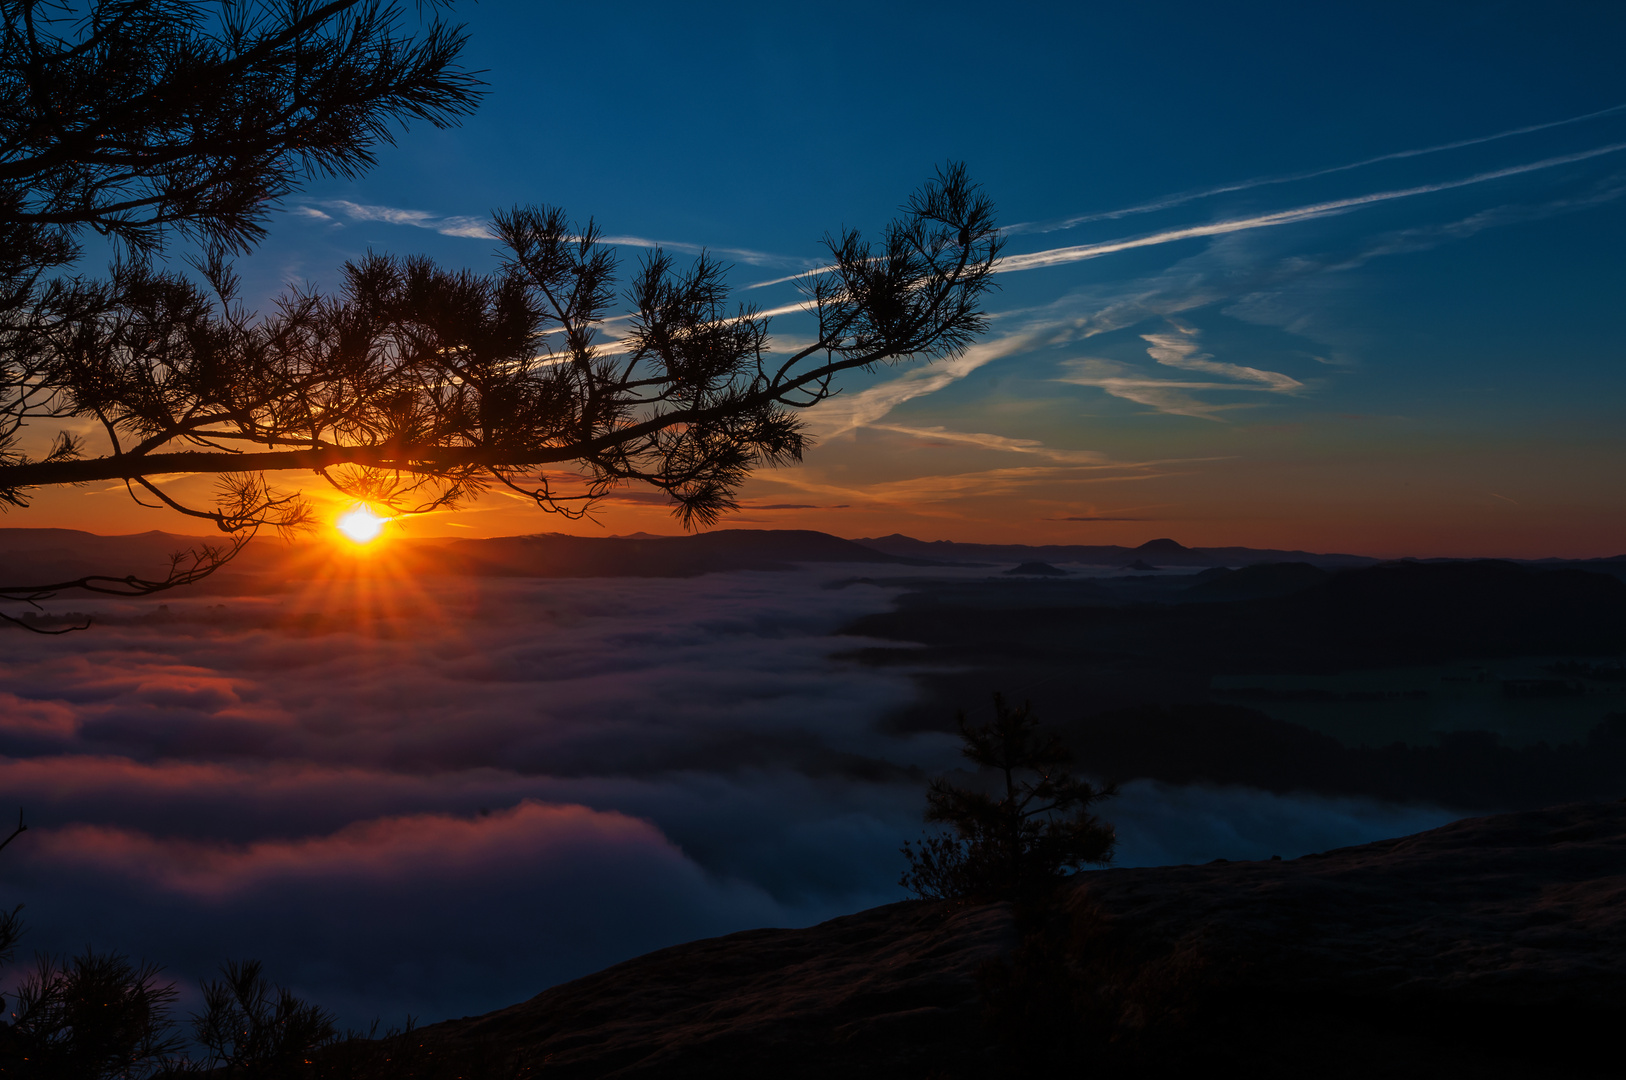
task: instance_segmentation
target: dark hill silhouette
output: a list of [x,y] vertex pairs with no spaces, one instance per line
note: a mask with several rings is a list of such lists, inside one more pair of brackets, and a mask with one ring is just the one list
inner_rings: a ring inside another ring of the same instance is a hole
[[[1186,548],[1173,540],[1159,539],[1139,547],[993,545],[919,541],[899,534],[854,542],[815,531],[725,529],[696,535],[595,537],[552,534],[479,540],[455,538],[391,540],[396,559],[415,572],[574,576],[683,576],[729,569],[775,569],[803,562],[861,562],[923,565],[962,563],[1077,563],[1119,567],[1150,553],[1159,566],[1245,567],[1271,563],[1303,563],[1327,569],[1375,566],[1379,561],[1361,556],[1243,548]],[[155,531],[111,537],[70,529],[0,528],[0,583],[72,579],[88,573],[155,574],[166,568],[170,554],[220,539]],[[252,545],[221,574],[228,578],[246,574],[282,576],[302,573],[301,562],[320,562],[332,554],[324,542],[299,540],[290,545],[266,536]],[[1571,570],[1626,578],[1626,556],[1584,561],[1546,560],[1522,565],[1532,569]],[[1441,560],[1407,565],[1461,565]]]
[[977,563],[1004,563],[1037,561],[1105,566],[1118,566],[1143,555],[1163,566],[1239,566],[1270,562],[1306,562],[1325,567],[1352,567],[1374,565],[1381,560],[1364,556],[1236,547],[1188,548],[1166,537],[1135,548],[1113,545],[1039,545],[962,543],[950,541],[923,541],[897,534],[874,538],[860,538],[856,542],[879,551],[900,556],[946,562]]
[[1067,572],[1044,562],[1033,561],[1024,563],[1003,572],[1008,575],[1065,576]]
[[1570,570],[1540,571],[1506,563],[1400,563],[1343,572],[1290,596],[1224,602],[1107,605],[1091,600],[1075,606],[1026,606],[1013,594],[1004,607],[985,602],[964,587],[904,594],[895,611],[863,617],[847,628],[856,635],[921,642],[954,663],[977,663],[979,658],[1023,657],[1024,662],[1072,667],[1084,660],[1141,664],[1206,673],[1231,670],[1318,671],[1387,664],[1419,664],[1466,657],[1538,655],[1613,655],[1626,649],[1626,583],[1606,575]]
[[1327,643],[1346,649],[1378,650],[1398,658],[1429,655],[1509,654],[1509,650],[1536,653],[1612,653],[1626,647],[1626,583],[1606,575],[1577,570],[1536,570],[1508,562],[1486,560],[1455,563],[1392,563],[1333,576],[1321,586],[1279,602],[1284,615],[1321,624]]
[[1577,561],[1564,564],[1566,568],[1601,573],[1606,573],[1621,579],[1626,579],[1626,556],[1617,556],[1612,558]]
[[72,580],[88,574],[131,574],[160,576],[169,563],[169,555],[205,543],[221,543],[218,539],[153,531],[129,535],[103,536],[78,530],[62,529],[0,528],[0,585],[21,585],[39,582]]
[[1626,803],[1582,804],[1460,821],[1429,832],[1291,860],[1094,871],[1078,875],[1044,922],[1021,924],[1009,904],[899,902],[801,930],[756,930],[665,949],[558,987],[493,1014],[432,1025],[415,1033],[434,1059],[449,1067],[461,1059],[485,1061],[484,1076],[620,1077],[965,1078],[1000,1075],[1062,1031],[1073,1038],[1051,1048],[1105,1076],[1191,1075],[1440,1078],[1614,1075],[1617,1024],[1626,1012],[1626,913],[1618,874],[1626,855]]
[[720,530],[688,536],[605,538],[555,534],[483,540],[458,540],[446,546],[447,554],[459,560],[464,573],[548,577],[680,577],[727,570],[784,570],[799,562],[909,564],[917,561],[887,554],[821,532],[800,530]]
[[1581,741],[1551,746],[1545,743],[1519,748],[1501,745],[1495,734],[1478,730],[1442,733],[1437,745],[1346,746],[1332,737],[1235,704],[1150,705],[1093,714],[1064,724],[1067,739],[1078,760],[1092,776],[1114,780],[1152,779],[1167,783],[1241,785],[1281,793],[1362,796],[1396,802],[1441,805],[1468,813],[1528,809],[1574,799],[1613,799],[1626,795],[1626,713],[1607,717]]
[[1536,569],[1568,569],[1607,574],[1614,577],[1626,579],[1626,555],[1612,557],[1585,559],[1569,559],[1549,558],[1533,560],[1508,560]]
[[1235,570],[1203,571],[1203,580],[1179,595],[1179,601],[1221,601],[1268,598],[1292,595],[1324,583],[1330,576],[1328,571],[1307,563],[1263,563]]
[[[376,555],[402,573],[556,577],[681,577],[726,570],[785,570],[798,563],[917,564],[921,561],[879,552],[828,534],[802,530],[721,530],[686,536],[589,537],[555,534],[489,539],[391,539],[381,542]],[[85,574],[160,574],[172,553],[211,542],[211,538],[153,532],[124,536],[101,536],[76,530],[0,528],[0,584],[70,580]],[[186,591],[199,593],[251,584],[270,589],[310,575],[332,561],[336,551],[324,540],[301,539],[289,544],[267,536],[256,541],[213,579]]]
[[[1011,580],[921,584],[897,597],[894,610],[855,618],[842,632],[876,641],[908,642],[908,649],[866,644],[849,655],[861,663],[933,669],[916,677],[921,695],[887,720],[897,730],[945,730],[945,716],[998,690],[1032,703],[1040,714],[1062,724],[1083,714],[1156,704],[1202,705],[1236,695],[1215,692],[1215,677],[1288,673],[1322,675],[1366,669],[1548,656],[1595,666],[1614,664],[1626,649],[1626,583],[1607,575],[1570,570],[1542,570],[1508,564],[1418,563],[1346,571],[1291,595],[1223,601],[1182,597],[1181,592],[1205,584],[1197,577],[1060,579],[1039,588]],[[1598,698],[1591,724],[1620,709],[1619,700]],[[1171,591],[1147,602],[1145,586],[1171,582]],[[1552,682],[1575,682],[1578,676],[1555,671]],[[1504,691],[1546,691],[1543,687],[1504,686]],[[1215,573],[1206,580],[1223,583],[1230,575]]]

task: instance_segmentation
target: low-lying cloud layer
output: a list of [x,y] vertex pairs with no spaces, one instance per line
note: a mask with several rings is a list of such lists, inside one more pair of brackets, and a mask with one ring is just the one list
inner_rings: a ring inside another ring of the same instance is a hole
[[[110,625],[61,639],[11,633],[0,679],[0,792],[26,807],[32,829],[4,854],[0,904],[25,903],[33,949],[115,948],[161,962],[187,985],[228,957],[262,957],[276,977],[357,1021],[479,1013],[652,948],[747,927],[806,923],[900,898],[898,843],[919,832],[924,776],[956,766],[955,742],[945,734],[894,736],[881,721],[914,694],[908,676],[830,658],[858,643],[834,635],[850,618],[886,606],[892,592],[866,584],[829,588],[834,571],[717,574],[690,580],[547,580],[335,581],[289,596],[170,601],[170,619]],[[1242,791],[1171,790],[1137,783],[1113,807],[1126,864],[1299,853],[1428,827],[1447,815]]]

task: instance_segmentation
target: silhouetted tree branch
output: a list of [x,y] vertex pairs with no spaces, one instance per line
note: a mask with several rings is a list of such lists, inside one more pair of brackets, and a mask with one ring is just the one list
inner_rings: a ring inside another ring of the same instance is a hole
[[137,255],[160,250],[169,229],[196,236],[228,250],[243,251],[264,235],[264,215],[305,174],[355,176],[373,164],[376,144],[393,142],[392,124],[416,118],[444,127],[473,110],[480,84],[455,64],[465,39],[461,31],[434,21],[416,38],[399,33],[399,5],[373,0],[295,0],[274,4],[165,0],[93,0],[84,6],[41,0],[8,0],[0,6],[0,217],[9,233],[34,237],[30,250],[54,253],[32,265],[62,265],[73,253],[73,233],[87,227],[118,240]]
[[[464,37],[435,21],[416,39],[396,32],[397,6],[374,0],[245,5],[216,0],[93,0],[79,22],[43,0],[0,2],[0,502],[25,507],[31,488],[122,480],[137,497],[210,522],[227,534],[300,526],[307,513],[298,495],[272,490],[265,473],[309,470],[344,493],[405,515],[453,505],[495,484],[524,494],[545,509],[578,518],[615,485],[641,481],[668,493],[684,526],[715,522],[751,469],[800,459],[808,440],[796,413],[833,395],[840,372],[891,362],[958,355],[986,328],[981,306],[1001,243],[990,202],[957,164],[941,169],[873,243],[852,230],[825,239],[831,265],[803,280],[816,341],[789,353],[774,352],[766,318],[750,306],[729,307],[723,266],[705,254],[684,270],[658,250],[631,277],[626,335],[606,335],[618,269],[595,224],[574,225],[559,208],[520,207],[493,216],[504,265],[491,275],[444,269],[426,259],[371,256],[347,267],[338,293],[291,292],[265,317],[244,310],[227,256],[262,237],[264,212],[308,173],[352,174],[367,167],[394,120],[452,124],[477,100],[476,80],[455,65]],[[46,277],[79,257],[76,235],[87,228],[112,238],[127,255],[104,281]],[[225,476],[225,494],[215,508],[188,506],[153,482],[171,472]],[[203,242],[193,277],[152,264],[170,230]],[[30,454],[21,441],[52,420],[66,424],[49,444]],[[185,570],[159,582],[125,585],[154,591],[187,583]],[[106,442],[101,454],[88,453],[87,429]]]
[[[382,0],[294,0],[273,4],[215,0],[91,0],[83,5],[41,0],[0,0],[0,472],[21,468],[22,483],[0,478],[0,507],[24,505],[29,470],[74,463],[83,457],[85,423],[103,432],[109,460],[145,456],[167,437],[150,422],[159,413],[184,426],[190,389],[175,367],[183,355],[216,377],[230,374],[209,361],[226,342],[209,337],[231,323],[210,325],[199,291],[181,276],[153,270],[151,261],[174,233],[203,245],[201,271],[212,288],[235,286],[224,255],[245,252],[264,235],[266,214],[305,177],[317,174],[353,176],[373,165],[376,145],[394,141],[394,125],[420,119],[444,128],[472,110],[480,95],[478,79],[457,65],[463,31],[431,19],[416,36],[400,31],[400,5]],[[118,477],[160,504],[210,521],[233,540],[180,555],[165,579],[118,578],[119,595],[141,595],[192,583],[241,550],[240,539],[263,526],[297,527],[307,514],[297,496],[275,493],[254,470],[230,469],[215,508],[183,507],[151,482],[157,471],[122,470]],[[112,241],[120,257],[106,281],[50,276],[72,266],[82,254],[79,238],[87,229]],[[63,589],[105,590],[109,578],[94,576],[76,581],[13,587],[0,600],[35,602]],[[23,445],[33,426],[54,420],[78,423],[32,453]]]
[[[620,482],[642,481],[669,493],[685,526],[715,521],[752,468],[800,459],[807,441],[795,412],[829,397],[838,373],[879,363],[960,354],[986,325],[980,306],[1000,244],[989,202],[956,164],[918,191],[876,250],[851,231],[827,241],[833,266],[806,282],[819,329],[816,341],[784,357],[772,352],[767,320],[747,306],[729,311],[722,265],[704,255],[682,272],[659,250],[645,260],[630,285],[630,331],[620,341],[599,340],[614,294],[616,262],[593,223],[577,227],[557,208],[520,208],[495,215],[494,228],[506,252],[503,269],[489,275],[442,269],[426,259],[373,256],[345,267],[345,286],[337,296],[293,293],[266,319],[246,315],[236,304],[236,279],[219,259],[203,267],[213,296],[181,276],[130,266],[117,282],[122,304],[61,325],[41,352],[54,358],[55,406],[64,416],[93,417],[106,428],[113,453],[91,459],[67,450],[52,458],[0,466],[0,497],[21,505],[29,486],[147,478],[173,472],[237,474],[311,469],[346,494],[408,513],[449,506],[495,482],[525,493],[546,509],[579,515],[583,506]],[[582,487],[563,494],[540,466],[569,465],[586,473]]]
[[[17,827],[3,840],[0,840],[0,849],[1,851],[20,835],[28,829],[24,819],[23,811],[20,807]],[[0,953],[4,952],[5,946],[0,945]]]
[[[254,535],[253,530],[246,530],[233,536],[224,544],[205,544],[171,555],[169,572],[163,578],[147,579],[132,575],[121,577],[90,575],[54,583],[34,585],[0,586],[0,601],[20,602],[38,609],[41,603],[67,591],[78,591],[124,598],[145,596],[196,583],[208,577],[232,560]],[[36,633],[51,635],[67,633],[88,628],[91,623],[58,629],[48,629],[0,611],[0,620]]]

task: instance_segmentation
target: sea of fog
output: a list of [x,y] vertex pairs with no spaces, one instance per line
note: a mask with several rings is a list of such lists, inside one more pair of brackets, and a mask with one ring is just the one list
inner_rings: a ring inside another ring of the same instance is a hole
[[[899,589],[841,582],[851,568],[825,567],[789,572],[741,572],[686,579],[332,579],[273,596],[181,595],[141,602],[68,604],[105,615],[91,630],[54,638],[8,630],[0,683],[0,806],[23,806],[30,828],[0,856],[0,904],[25,904],[25,953],[109,949],[162,964],[188,995],[227,958],[262,958],[270,975],[357,1024],[478,1014],[654,948],[752,927],[804,925],[902,898],[900,841],[920,835],[925,779],[960,762],[950,735],[890,733],[885,719],[915,694],[907,668],[870,669],[835,657],[866,643],[837,634],[855,616],[886,609]],[[1434,808],[1135,781],[1103,810],[1120,831],[1119,866],[1297,855],[1430,828],[1453,816]]]

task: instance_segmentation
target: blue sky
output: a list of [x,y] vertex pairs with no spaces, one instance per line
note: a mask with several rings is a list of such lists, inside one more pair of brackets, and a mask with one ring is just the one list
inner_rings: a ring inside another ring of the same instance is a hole
[[[1620,238],[1626,234],[1626,9],[1610,4],[1432,4],[842,5],[554,5],[486,0],[457,7],[491,91],[477,115],[458,130],[413,129],[359,181],[315,181],[273,218],[271,239],[244,266],[251,295],[270,297],[287,282],[332,284],[343,261],[372,250],[429,253],[453,265],[491,266],[493,246],[480,225],[492,209],[533,201],[596,217],[630,265],[651,240],[683,253],[703,246],[732,260],[740,297],[771,309],[796,303],[792,283],[745,289],[817,265],[821,236],[844,225],[877,229],[938,163],[963,159],[1013,227],[991,335],[966,361],[861,376],[812,418],[823,439],[802,467],[765,473],[749,485],[735,526],[820,528],[852,537],[900,531],[930,538],[1136,543],[1151,538],[1403,554],[1617,554],[1624,525]],[[606,503],[600,526],[567,524],[498,498],[418,527],[467,535],[544,531],[676,531],[663,508],[636,494]],[[62,524],[78,523],[83,494],[42,501]],[[806,332],[794,311],[775,324],[787,341]]]

